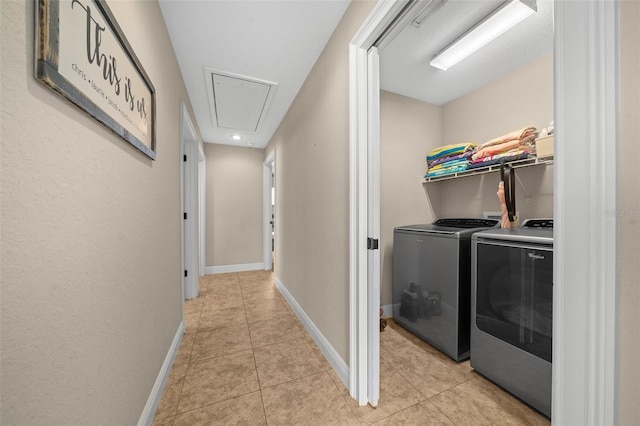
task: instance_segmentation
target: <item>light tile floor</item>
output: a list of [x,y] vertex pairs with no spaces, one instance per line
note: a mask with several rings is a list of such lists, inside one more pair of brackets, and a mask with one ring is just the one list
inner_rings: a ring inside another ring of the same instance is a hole
[[380,399],[378,408],[358,406],[274,285],[274,276],[270,270],[205,276],[200,281],[200,296],[187,302],[185,308],[186,332],[172,369],[153,422],[155,426],[227,424],[266,425],[549,425],[550,421],[474,372],[468,362],[456,363],[389,320],[389,325],[381,334],[381,360]]

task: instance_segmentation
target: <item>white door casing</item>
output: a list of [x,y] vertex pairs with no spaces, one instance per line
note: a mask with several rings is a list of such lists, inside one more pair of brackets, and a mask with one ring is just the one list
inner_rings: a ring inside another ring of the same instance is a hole
[[275,151],[271,151],[263,163],[263,261],[265,270],[271,270],[273,265],[272,246],[272,228],[271,224],[272,218],[272,199],[273,176],[275,165]]
[[554,62],[555,128],[554,213],[555,218],[554,241],[553,371],[552,420],[557,424],[617,425],[618,360],[617,327],[619,278],[617,274],[618,256],[618,219],[616,214],[607,214],[618,209],[617,153],[618,149],[618,79],[619,73],[618,50],[618,4],[614,1],[555,1],[554,6]]
[[380,104],[379,59],[377,47],[371,47],[368,52],[368,84],[369,88],[368,101],[369,108],[368,113],[368,189],[368,268],[367,274],[368,288],[368,346],[368,401],[374,407],[378,405],[379,393],[380,361],[380,319],[379,310],[381,306],[380,301],[380,277],[381,273],[380,256],[380,128]]
[[199,276],[205,276],[206,252],[206,170],[206,158],[203,149],[202,144],[197,143],[198,151],[198,161],[197,165],[198,171],[198,238],[199,242],[198,271]]
[[[408,2],[403,0],[379,2],[352,40],[349,47],[350,125],[350,302],[349,390],[351,395],[361,405],[371,404],[376,406],[379,389],[379,358],[375,353],[379,348],[378,335],[372,336],[373,330],[379,330],[379,292],[374,296],[373,284],[376,273],[379,281],[379,265],[375,272],[369,268],[369,254],[367,248],[367,240],[369,236],[369,172],[379,179],[379,169],[374,171],[374,164],[370,165],[369,152],[370,132],[379,133],[379,116],[372,120],[370,114],[377,113],[376,106],[369,103],[374,87],[370,85],[372,79],[377,79],[378,71],[370,68],[376,68],[377,61],[370,65],[369,51],[379,37],[383,34]],[[379,217],[379,200],[377,210],[374,215]],[[379,240],[379,223],[376,237]],[[377,307],[371,308],[377,301]]]
[[181,103],[181,146],[182,208],[183,256],[183,295],[186,300],[197,297],[199,290],[199,256],[200,238],[198,230],[199,202],[198,182],[199,176],[198,169],[199,155],[197,147],[198,143],[194,128],[185,105]]

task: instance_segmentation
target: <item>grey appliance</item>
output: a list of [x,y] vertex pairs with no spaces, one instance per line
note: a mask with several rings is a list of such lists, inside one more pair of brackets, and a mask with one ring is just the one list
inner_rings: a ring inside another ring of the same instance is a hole
[[551,414],[553,277],[553,221],[548,219],[526,221],[522,227],[513,229],[500,229],[478,232],[472,236],[472,284],[471,365],[476,371],[547,416]]
[[393,269],[392,299],[394,320],[400,325],[453,359],[459,361],[469,357],[470,294],[470,277],[471,235],[475,232],[497,226],[499,221],[490,219],[468,218],[437,219],[433,224],[424,224],[401,226],[394,229]]

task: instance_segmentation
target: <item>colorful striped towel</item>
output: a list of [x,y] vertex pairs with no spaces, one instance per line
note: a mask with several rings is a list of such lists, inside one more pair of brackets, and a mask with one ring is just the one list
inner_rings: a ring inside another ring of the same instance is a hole
[[474,143],[464,142],[466,143],[458,143],[441,146],[441,147],[434,149],[428,153],[426,158],[427,162],[431,162],[439,158],[447,156],[451,156],[463,153],[472,149],[478,145]]
[[432,170],[427,173],[424,177],[432,177],[441,176],[445,175],[464,171],[467,169],[469,162],[465,161],[464,163],[460,163],[449,167],[445,167],[434,171]]
[[462,164],[466,165],[469,164],[469,160],[465,158],[463,159],[453,160],[446,162],[438,164],[432,167],[429,167],[428,170],[430,172],[440,170],[447,168],[450,168]]

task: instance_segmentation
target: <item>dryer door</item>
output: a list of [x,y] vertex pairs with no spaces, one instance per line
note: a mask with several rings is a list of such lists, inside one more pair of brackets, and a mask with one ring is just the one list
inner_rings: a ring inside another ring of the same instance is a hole
[[542,246],[507,244],[479,241],[477,245],[476,324],[479,329],[493,336],[547,361],[551,362],[552,336],[553,255],[552,249]]

